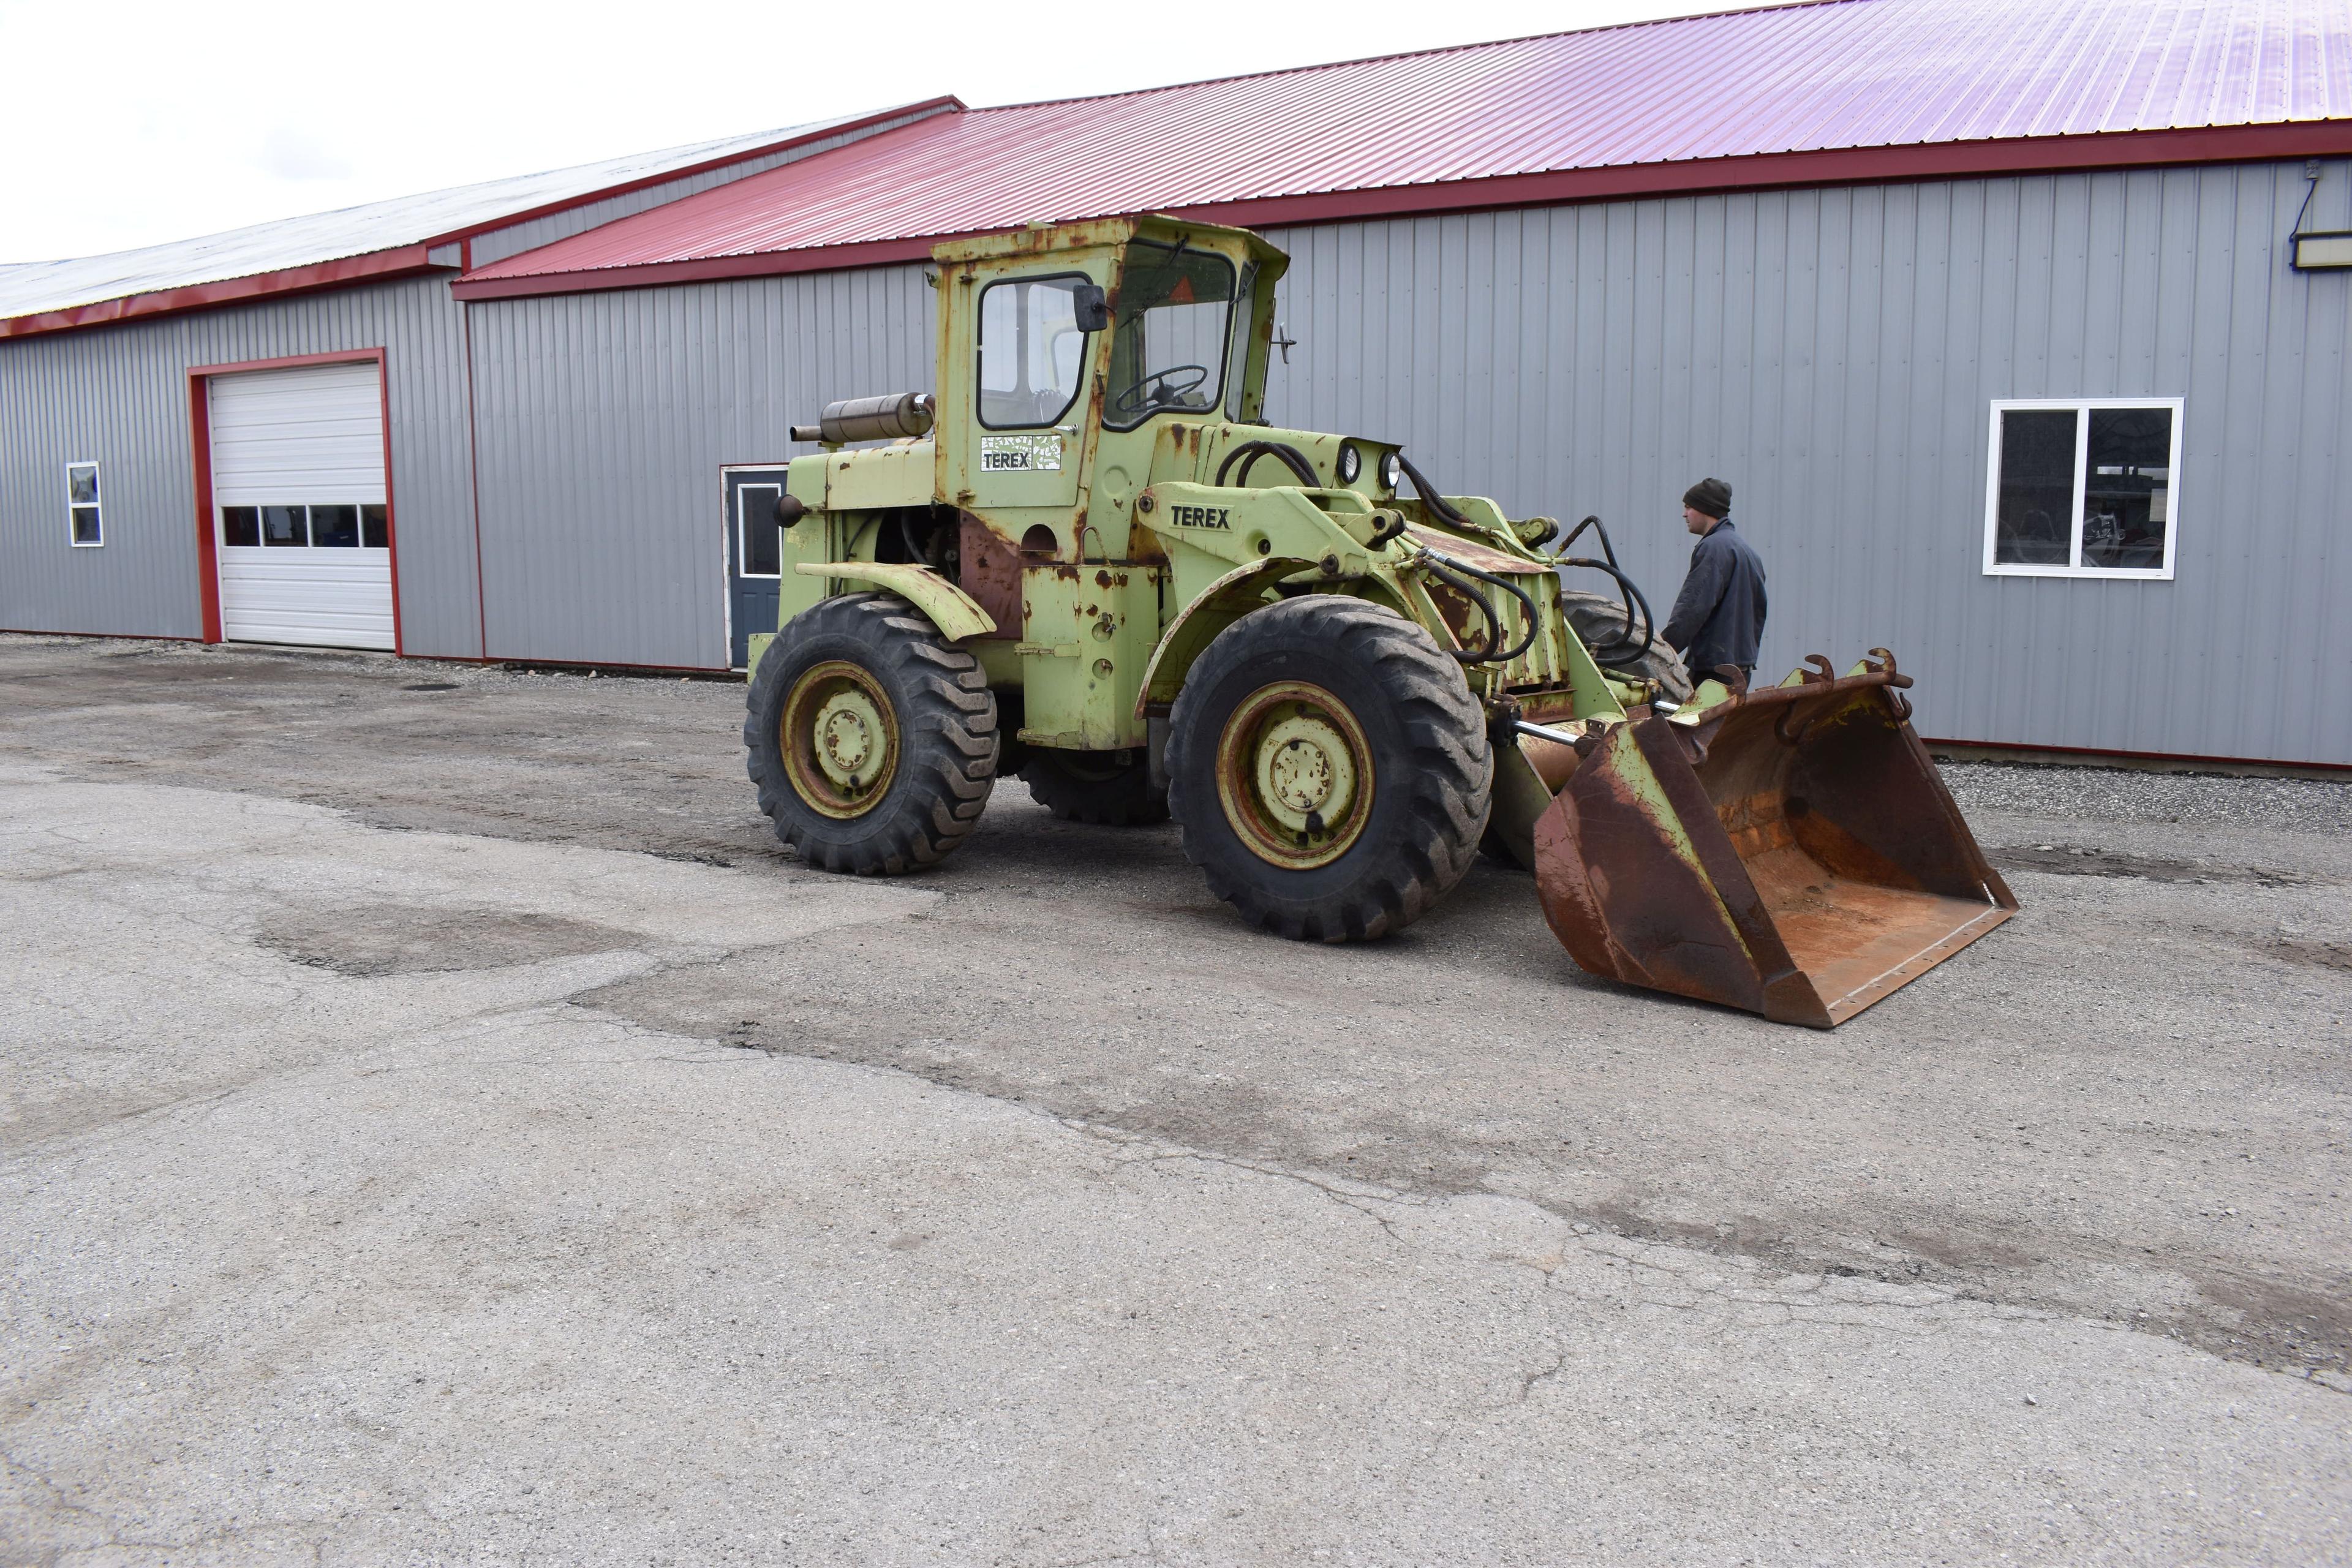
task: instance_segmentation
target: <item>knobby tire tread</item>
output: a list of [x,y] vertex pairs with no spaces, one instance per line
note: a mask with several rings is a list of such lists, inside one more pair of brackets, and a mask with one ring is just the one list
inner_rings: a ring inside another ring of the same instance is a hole
[[[764,655],[747,697],[747,771],[779,838],[812,865],[828,871],[866,876],[903,874],[938,864],[973,831],[993,787],[998,745],[995,700],[973,655],[944,641],[938,628],[896,595],[863,593],[833,597],[789,620]],[[845,822],[824,817],[801,803],[783,767],[776,728],[789,683],[811,662],[806,650],[827,638],[852,646],[824,649],[828,658],[849,654],[892,688],[900,749],[899,770],[887,796],[866,815]]]
[[[1259,929],[1297,940],[1337,942],[1378,938],[1412,924],[1461,880],[1475,859],[1490,811],[1494,763],[1482,712],[1463,675],[1422,627],[1382,605],[1335,595],[1315,595],[1285,601],[1252,614],[1227,628],[1194,665],[1171,714],[1170,802],[1188,859],[1204,873],[1213,892]],[[1271,893],[1256,866],[1276,878],[1292,874],[1211,847],[1234,838],[1216,794],[1213,758],[1227,711],[1207,712],[1221,681],[1275,647],[1304,646],[1353,662],[1381,692],[1404,735],[1400,764],[1375,779],[1376,789],[1405,791],[1402,829],[1380,845],[1360,840],[1337,865],[1370,849],[1369,871],[1345,890],[1298,907]],[[1207,748],[1206,798],[1198,796],[1195,748]],[[1244,869],[1237,877],[1219,862],[1230,858]]]

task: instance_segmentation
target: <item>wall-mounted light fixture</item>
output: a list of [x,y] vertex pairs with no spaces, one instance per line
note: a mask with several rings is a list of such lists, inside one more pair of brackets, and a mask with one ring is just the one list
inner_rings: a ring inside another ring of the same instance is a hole
[[2352,268],[2352,230],[2304,232],[2293,236],[2294,247],[2290,264],[2296,269]]
[[2294,231],[2288,236],[2291,266],[2297,270],[2352,268],[2352,230],[2306,231],[2301,227],[2320,179],[2323,166],[2317,159],[2306,161],[2305,175],[2308,183],[2305,201],[2299,209]]

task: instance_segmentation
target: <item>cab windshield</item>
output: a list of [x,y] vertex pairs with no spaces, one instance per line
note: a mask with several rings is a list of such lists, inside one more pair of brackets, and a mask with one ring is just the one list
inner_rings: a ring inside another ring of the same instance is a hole
[[1205,412],[1217,405],[1224,381],[1234,328],[1236,274],[1233,264],[1221,255],[1188,247],[1138,240],[1129,244],[1115,323],[1105,423],[1114,428],[1131,428],[1156,414],[1171,411]]

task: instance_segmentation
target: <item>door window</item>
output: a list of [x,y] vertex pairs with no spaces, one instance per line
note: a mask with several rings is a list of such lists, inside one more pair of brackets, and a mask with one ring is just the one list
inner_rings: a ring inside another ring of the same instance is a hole
[[1076,295],[1090,280],[1078,274],[1048,278],[1013,279],[992,284],[982,292],[980,310],[979,375],[981,424],[989,428],[1035,428],[1055,425],[1075,403],[1082,380],[1088,335],[1077,326]]
[[389,510],[381,503],[351,504],[227,506],[220,508],[220,543],[233,548],[283,547],[389,549]]
[[743,484],[737,489],[738,574],[749,577],[779,577],[781,574],[781,528],[774,512],[782,487],[771,484]]

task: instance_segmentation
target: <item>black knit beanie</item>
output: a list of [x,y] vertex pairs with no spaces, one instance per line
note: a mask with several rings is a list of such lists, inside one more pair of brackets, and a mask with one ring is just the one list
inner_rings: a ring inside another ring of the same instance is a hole
[[1703,479],[1685,493],[1684,505],[1704,514],[1719,520],[1728,515],[1732,493],[1729,486],[1719,479],[1711,477]]

